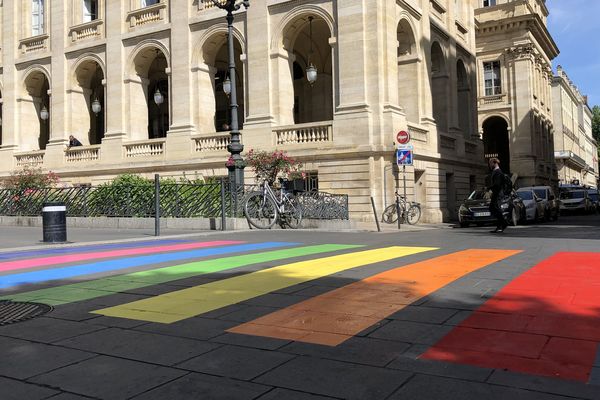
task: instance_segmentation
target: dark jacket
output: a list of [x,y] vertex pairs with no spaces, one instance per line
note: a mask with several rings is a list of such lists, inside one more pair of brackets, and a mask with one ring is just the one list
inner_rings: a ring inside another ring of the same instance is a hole
[[82,143],[76,138],[74,138],[69,140],[69,147],[83,146],[82,145]]
[[504,174],[499,168],[492,171],[491,178],[491,185],[489,188],[492,192],[492,198],[498,199],[504,196]]

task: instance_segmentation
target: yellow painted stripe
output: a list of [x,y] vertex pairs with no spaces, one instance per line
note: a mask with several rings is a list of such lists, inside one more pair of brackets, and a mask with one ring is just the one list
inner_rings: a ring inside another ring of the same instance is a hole
[[108,316],[162,323],[171,323],[196,316],[217,309],[234,304],[291,286],[350,269],[436,249],[437,248],[392,246],[386,248],[370,250],[298,262],[271,268],[236,277],[181,290],[142,300],[94,311],[94,313]]

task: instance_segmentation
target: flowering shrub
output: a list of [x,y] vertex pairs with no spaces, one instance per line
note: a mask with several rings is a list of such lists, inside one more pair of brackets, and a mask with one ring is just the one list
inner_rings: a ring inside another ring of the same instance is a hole
[[262,151],[256,151],[252,149],[248,153],[246,158],[248,163],[254,170],[258,181],[262,181],[266,180],[271,186],[275,182],[278,176],[282,175],[293,180],[292,175],[301,177],[306,174],[300,170],[302,164],[289,156],[283,151],[276,151],[272,152]]
[[29,194],[35,190],[38,189],[53,187],[59,182],[59,177],[54,172],[50,171],[44,174],[41,169],[28,166],[24,166],[22,170],[18,170],[11,173],[11,176],[4,181],[3,186],[8,189],[12,189],[25,194]]
[[234,156],[229,156],[228,160],[226,162],[226,166],[228,167],[232,167],[234,166],[242,168],[246,166],[246,162],[243,160],[236,160],[232,157]]

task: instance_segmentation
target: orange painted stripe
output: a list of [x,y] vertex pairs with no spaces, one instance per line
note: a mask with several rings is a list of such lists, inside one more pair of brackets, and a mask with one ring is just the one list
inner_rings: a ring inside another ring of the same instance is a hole
[[521,252],[513,250],[470,249],[435,258],[384,272],[313,298],[232,328],[228,332],[290,340],[332,346],[336,346],[383,319],[421,298],[476,270]]

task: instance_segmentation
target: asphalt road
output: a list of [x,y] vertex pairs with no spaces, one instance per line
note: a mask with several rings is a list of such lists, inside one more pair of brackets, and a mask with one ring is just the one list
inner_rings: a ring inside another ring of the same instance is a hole
[[0,326],[0,382],[4,384],[1,399],[330,399],[550,399],[600,399],[600,290],[600,215],[564,217],[557,223],[519,226],[500,234],[490,234],[490,227],[428,229],[414,232],[380,232],[254,231],[227,233],[211,232],[157,241],[146,232],[77,232],[78,243],[111,241],[110,247],[87,248],[42,246],[31,242],[32,231],[0,227],[2,237],[34,250],[16,252],[7,245],[0,253],[0,289],[2,297],[54,305],[54,311],[29,321]]

